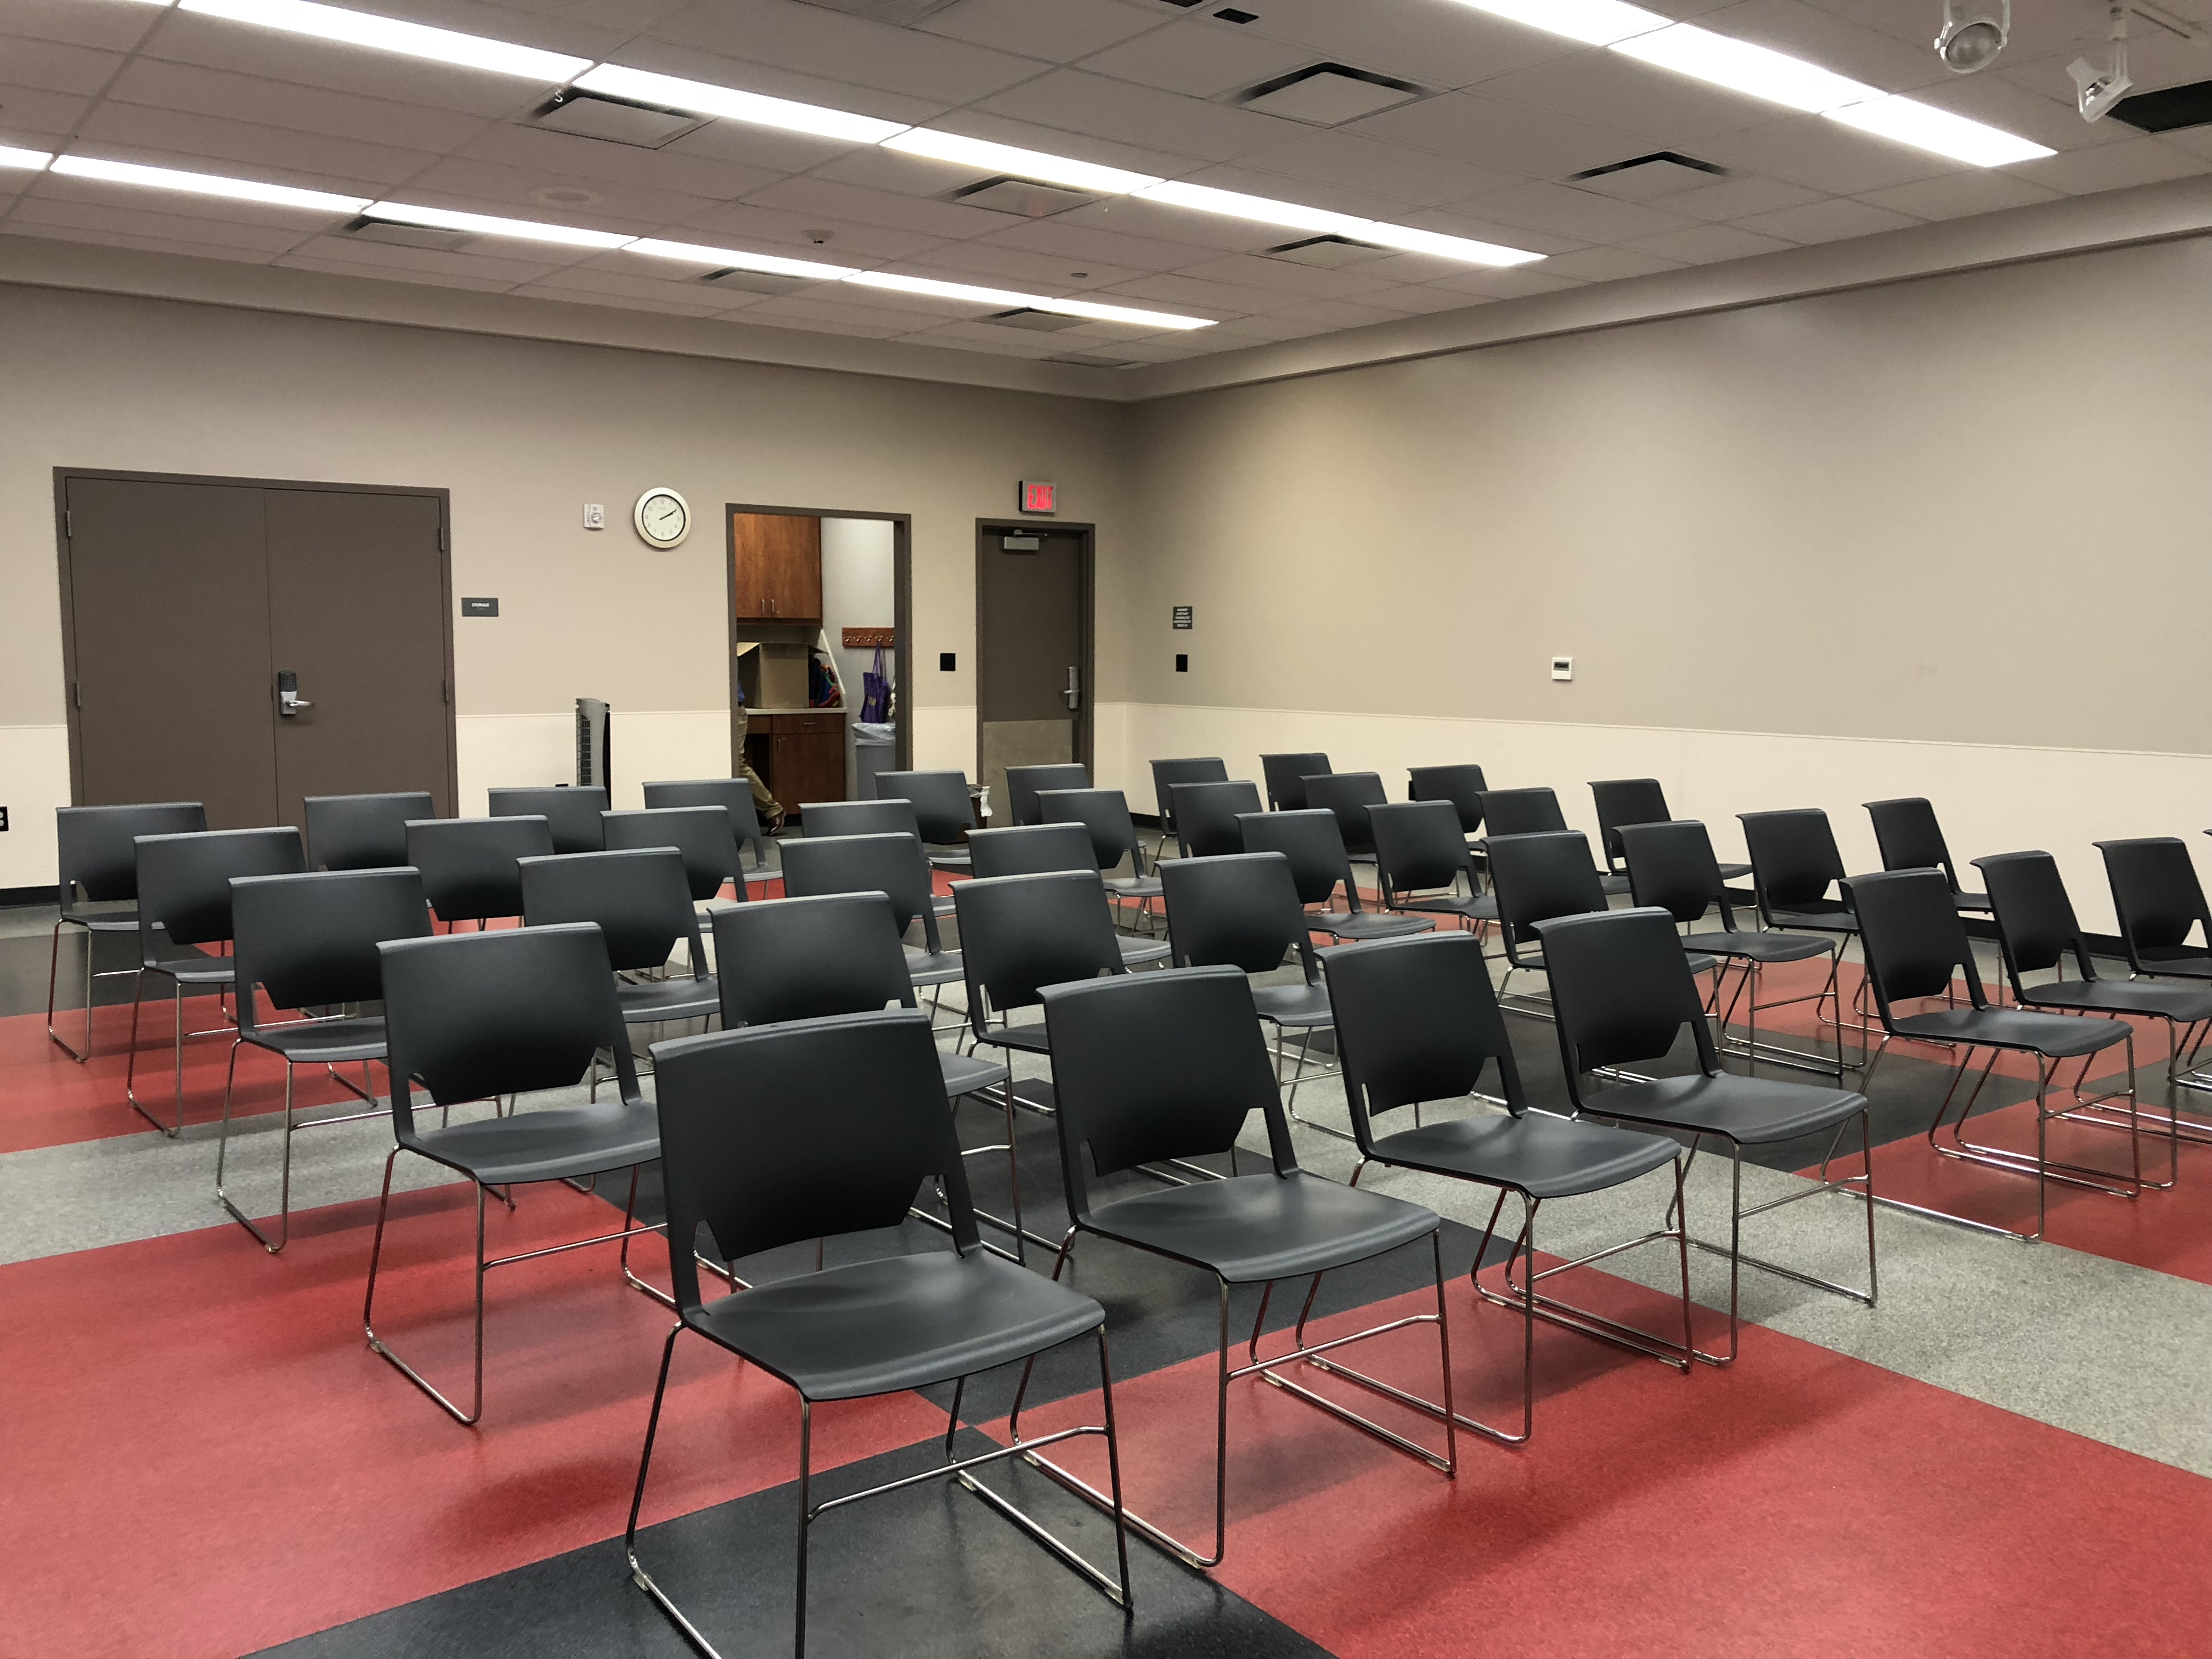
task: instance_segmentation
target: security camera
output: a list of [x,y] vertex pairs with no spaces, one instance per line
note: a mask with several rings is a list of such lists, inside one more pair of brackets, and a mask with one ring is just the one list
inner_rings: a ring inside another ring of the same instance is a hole
[[1993,6],[1989,0],[1945,0],[1942,27],[1934,46],[1949,70],[1957,74],[1976,73],[1993,62],[2009,41],[2010,0],[1998,0]]
[[2134,87],[2129,70],[2127,40],[2127,7],[2124,3],[2111,5],[2107,63],[2101,69],[2085,58],[2074,59],[2067,69],[2077,88],[2077,106],[2084,121],[2095,121],[2111,111]]

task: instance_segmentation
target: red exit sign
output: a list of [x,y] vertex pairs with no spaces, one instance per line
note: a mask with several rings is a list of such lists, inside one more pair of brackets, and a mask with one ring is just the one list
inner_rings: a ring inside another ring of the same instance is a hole
[[1055,514],[1057,509],[1057,486],[1054,483],[1024,481],[1018,483],[1018,504],[1020,512],[1042,515]]

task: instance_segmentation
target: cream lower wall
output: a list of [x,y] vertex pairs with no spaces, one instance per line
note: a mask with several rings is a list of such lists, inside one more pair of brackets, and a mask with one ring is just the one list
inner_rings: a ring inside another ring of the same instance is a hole
[[1339,771],[1376,770],[1393,799],[1405,799],[1408,766],[1477,761],[1494,787],[1547,785],[1556,790],[1570,824],[1596,838],[1589,780],[1656,775],[1675,816],[1705,820],[1723,861],[1744,859],[1737,812],[1815,805],[1827,810],[1847,870],[1880,868],[1864,801],[1920,795],[1933,800],[1955,859],[2039,848],[2057,858],[2084,928],[2097,933],[2118,931],[2094,840],[2174,834],[2187,840],[2207,884],[2212,884],[2212,841],[2199,833],[2212,821],[2212,756],[1314,711],[1122,703],[1101,706],[1097,770],[1101,786],[1123,788],[1134,811],[1156,811],[1148,762],[1154,757],[1220,755],[1232,776],[1260,779],[1260,753],[1320,750]]
[[0,804],[8,807],[9,830],[0,836],[0,888],[53,886],[57,878],[54,807],[70,802],[70,773],[67,727],[63,725],[0,726]]

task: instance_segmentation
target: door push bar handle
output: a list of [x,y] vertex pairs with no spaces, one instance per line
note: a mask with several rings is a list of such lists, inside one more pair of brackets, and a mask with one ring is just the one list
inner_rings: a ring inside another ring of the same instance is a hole
[[1067,708],[1072,711],[1079,710],[1080,703],[1080,695],[1078,670],[1075,666],[1070,666],[1067,671],[1067,682],[1064,695]]
[[284,717],[292,717],[302,710],[310,709],[315,705],[310,701],[300,697],[297,691],[298,676],[295,671],[279,671],[277,682],[278,713]]

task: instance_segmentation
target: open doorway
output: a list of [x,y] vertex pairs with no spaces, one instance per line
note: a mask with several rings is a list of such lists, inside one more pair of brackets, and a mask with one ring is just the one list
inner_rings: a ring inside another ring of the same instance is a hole
[[732,503],[726,509],[732,775],[749,767],[786,812],[799,818],[805,803],[870,798],[873,774],[907,764],[911,735],[902,680],[910,614],[909,519],[900,514]]
[[1092,666],[1093,526],[979,520],[977,547],[977,781],[988,787],[995,824],[1010,824],[1005,775],[1008,766],[1070,763],[1093,765]]

